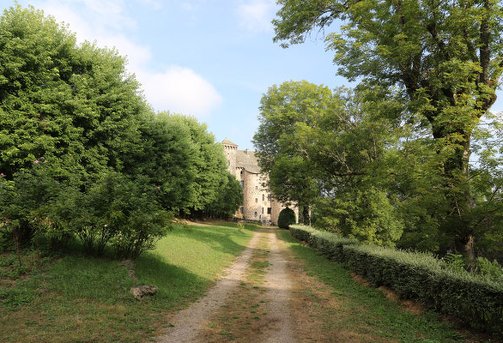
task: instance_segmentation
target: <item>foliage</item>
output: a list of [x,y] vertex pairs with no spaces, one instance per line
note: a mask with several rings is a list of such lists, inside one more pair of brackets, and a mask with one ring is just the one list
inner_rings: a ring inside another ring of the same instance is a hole
[[[370,187],[362,191],[340,194],[330,203],[337,212],[336,214],[337,222],[332,231],[338,232],[347,237],[356,238],[361,241],[381,245],[393,245],[401,237],[403,230],[403,224],[394,207],[385,192],[374,187]],[[318,225],[323,225],[323,219],[318,222]]]
[[137,81],[127,73],[125,59],[114,50],[100,48],[88,42],[77,44],[74,34],[65,26],[32,7],[25,8],[18,5],[6,10],[0,18],[0,164],[0,200],[4,205],[0,210],[1,247],[5,248],[10,236],[19,244],[48,241],[51,250],[60,249],[75,237],[81,240],[87,251],[100,255],[111,246],[119,256],[136,257],[166,233],[167,224],[172,215],[201,209],[215,201],[227,181],[225,161],[222,149],[204,125],[189,117],[164,113],[154,114],[143,98]]
[[139,112],[147,110],[143,100],[137,93],[138,83],[125,73],[125,60],[112,50],[101,49],[90,43],[77,44],[74,36],[66,27],[55,22],[53,18],[44,16],[43,12],[30,8],[25,9],[17,6],[5,11],[0,18],[0,51],[2,63],[0,70],[0,120],[2,127],[0,134],[0,172],[9,180],[18,170],[31,168],[34,163],[49,161],[51,166],[60,176],[78,182],[84,181],[109,167],[120,168],[119,155],[130,148],[128,144],[136,132],[135,118]]
[[161,113],[157,115],[148,113],[143,116],[139,126],[140,137],[132,149],[125,155],[123,172],[135,179],[141,180],[157,189],[157,200],[165,210],[176,213],[189,207],[194,198],[194,185],[197,174],[193,163],[196,159],[196,147],[190,137],[190,132],[188,127],[171,119],[169,115]]
[[192,186],[193,190],[192,198],[187,193],[185,196],[191,203],[190,207],[195,210],[203,209],[207,205],[215,201],[220,194],[228,179],[226,168],[227,164],[225,158],[222,145],[215,142],[214,135],[207,131],[207,125],[199,123],[195,118],[181,115],[170,115],[170,119],[188,128],[190,139],[195,148],[193,159],[191,167],[195,169],[195,178]]
[[497,282],[503,283],[503,267],[495,260],[491,262],[487,259],[483,257],[477,257],[477,273],[488,279],[493,280]]
[[220,189],[216,199],[212,202],[206,205],[203,212],[205,213],[205,215],[211,218],[219,218],[224,219],[231,218],[238,209],[242,203],[243,199],[243,193],[242,188],[239,183],[233,175],[227,173],[227,181],[224,186]]
[[49,225],[45,212],[56,199],[61,190],[60,184],[49,175],[43,167],[37,167],[31,172],[24,171],[17,174],[12,182],[4,179],[0,179],[0,198],[3,204],[0,210],[1,224],[4,235],[12,237],[16,245],[25,245],[29,243],[36,233],[42,230]]
[[[327,1],[301,2],[297,0],[281,0],[277,18],[273,21],[276,32],[275,41],[282,42],[283,46],[301,43],[312,30],[329,28],[332,23],[340,25],[338,31],[327,35],[327,48],[335,51],[334,61],[339,65],[339,73],[351,80],[359,80],[362,87],[372,88],[376,85],[384,89],[396,89],[401,95],[405,110],[402,114],[402,121],[407,122],[414,116],[419,124],[414,129],[417,138],[423,128],[427,129],[429,141],[433,138],[432,146],[437,155],[441,168],[429,171],[436,181],[439,176],[441,183],[433,185],[443,201],[437,215],[433,217],[417,212],[414,203],[421,200],[421,194],[412,194],[407,199],[412,207],[405,206],[406,211],[416,212],[415,219],[429,221],[428,231],[440,238],[442,250],[453,249],[464,253],[470,262],[474,262],[476,240],[485,240],[479,223],[493,217],[487,207],[494,207],[494,202],[486,200],[484,204],[475,205],[479,195],[474,189],[469,165],[470,151],[474,130],[496,99],[496,90],[501,80],[503,65],[501,58],[503,47],[501,33],[503,26],[503,9],[501,2],[489,0],[471,2],[457,1],[452,2],[420,1],[399,2],[385,1]],[[416,241],[420,239],[415,232],[405,237]],[[486,190],[494,189],[499,187],[493,183]],[[431,247],[431,242],[421,242]],[[482,216],[477,211],[485,212]]]
[[261,123],[254,140],[262,168],[270,171],[269,188],[281,201],[296,201],[304,211],[312,208],[316,225],[352,237],[382,245],[394,245],[403,232],[404,224],[401,214],[396,212],[397,197],[389,189],[393,166],[387,162],[389,147],[396,146],[403,131],[398,120],[403,108],[399,99],[388,97],[383,102],[383,91],[378,88],[370,89],[360,89],[354,92],[344,89],[339,89],[333,92],[324,87],[302,82],[286,82],[278,87],[272,86],[262,100]]
[[155,241],[166,234],[166,228],[168,224],[169,216],[155,201],[155,197],[149,194],[150,190],[143,185],[133,182],[123,175],[111,173],[106,175],[91,187],[88,192],[73,204],[78,208],[67,218],[69,226],[74,229],[88,251],[94,251],[99,255],[103,254],[105,248],[109,243],[114,247],[117,254],[122,257],[136,257],[146,249],[152,248]]
[[309,223],[308,213],[314,199],[319,193],[319,188],[310,172],[310,165],[305,160],[307,156],[298,143],[296,135],[297,125],[303,123],[309,126],[313,124],[317,116],[321,116],[330,110],[333,105],[333,99],[332,92],[326,87],[313,84],[305,81],[297,82],[283,82],[280,86],[272,86],[262,98],[260,108],[259,127],[253,139],[254,144],[257,149],[257,157],[262,170],[270,175],[268,185],[271,191],[277,199],[283,202],[296,202],[307,216],[304,220]]
[[503,332],[503,324],[501,316],[501,311],[503,307],[503,289],[500,280],[472,274],[463,269],[453,268],[451,264],[424,253],[415,253],[380,247],[374,245],[356,244],[350,241],[342,240],[333,234],[326,232],[319,235],[318,231],[297,226],[292,226],[292,235],[305,240],[308,235],[307,242],[337,261],[345,263],[350,270],[366,278],[372,285],[389,287],[398,293],[401,297],[418,300],[426,306],[432,307],[439,312],[455,316],[474,328],[487,330],[497,334]]
[[296,222],[296,218],[295,214],[293,210],[287,207],[280,211],[278,218],[278,226],[279,228],[288,229],[291,224],[295,224]]

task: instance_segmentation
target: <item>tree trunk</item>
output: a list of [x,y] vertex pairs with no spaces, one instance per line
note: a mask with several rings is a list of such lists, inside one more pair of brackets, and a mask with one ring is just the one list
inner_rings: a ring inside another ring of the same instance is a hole
[[310,207],[306,205],[302,206],[302,214],[303,224],[306,225],[310,226],[311,224],[310,211]]
[[475,267],[475,248],[474,250],[475,242],[475,238],[473,234],[469,234],[466,238],[466,240],[464,246],[464,254],[466,259],[466,263],[469,270],[473,271]]
[[[451,211],[448,216],[446,224],[451,227],[450,229],[454,234],[454,240],[453,244],[457,251],[461,253],[465,256],[467,267],[472,268],[475,262],[475,236],[468,217],[475,205],[469,186],[469,165],[471,132],[466,132],[462,130],[445,134],[446,128],[440,128],[442,133],[434,138],[443,138],[455,146],[453,154],[444,161],[444,174],[446,190],[446,196],[450,203]],[[462,142],[456,141],[461,135]],[[457,137],[450,142],[449,141],[451,137]]]

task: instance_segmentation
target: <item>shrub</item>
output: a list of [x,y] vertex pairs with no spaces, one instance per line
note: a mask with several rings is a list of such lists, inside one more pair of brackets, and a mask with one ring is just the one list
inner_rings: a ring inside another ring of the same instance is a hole
[[0,177],[0,202],[2,205],[0,208],[0,221],[2,228],[2,237],[12,237],[16,244],[20,246],[30,244],[34,235],[45,227],[47,221],[45,214],[48,204],[52,203],[60,191],[61,185],[49,175],[44,168],[34,168],[30,171],[25,171],[18,173],[10,182]]
[[307,243],[312,247],[319,251],[332,260],[340,262],[344,262],[344,257],[342,249],[344,245],[359,244],[359,242],[355,239],[342,237],[336,234],[330,232],[317,230],[311,227],[302,225],[291,225],[290,230],[293,236],[298,239]]
[[356,246],[344,246],[343,251],[350,269],[364,277],[374,286],[386,286],[397,292],[400,297],[417,300],[426,306],[445,314],[452,315],[464,321],[474,328],[503,333],[503,284],[489,281],[463,270],[453,270],[451,265],[428,254],[406,252],[366,245]]
[[[333,259],[342,262],[352,271],[364,277],[374,286],[385,286],[394,290],[400,297],[415,300],[439,312],[457,317],[472,327],[498,334],[503,334],[503,283],[498,282],[497,276],[499,271],[493,262],[489,267],[485,260],[481,262],[486,274],[476,275],[455,267],[457,264],[451,261],[453,257],[446,260],[438,259],[429,254],[403,251],[364,244],[358,244],[354,241],[327,232],[323,232],[307,227],[295,225],[290,228],[293,236],[304,241]],[[491,273],[495,275],[490,280],[487,275]]]
[[108,245],[113,247],[117,255],[124,257],[136,257],[146,249],[152,248],[154,241],[165,234],[171,215],[160,207],[154,188],[138,180],[134,181],[122,174],[111,172],[104,174],[85,191],[59,180],[42,168],[35,168],[28,172],[19,172],[12,181],[0,180],[0,199],[5,205],[0,208],[0,250],[18,247],[23,243],[40,245],[48,243],[49,250],[61,250],[73,238],[80,239],[87,253],[102,255]]
[[481,275],[486,278],[503,284],[503,269],[501,265],[495,260],[491,262],[491,261],[486,258],[482,257],[477,257],[477,272]]
[[316,230],[309,226],[301,225],[290,225],[290,227],[291,235],[297,239],[301,241],[308,242],[312,233],[316,231]]
[[279,214],[278,221],[278,227],[286,229],[289,229],[290,224],[295,224],[296,220],[295,214],[293,210],[287,207],[288,208],[283,209]]
[[101,179],[85,194],[76,201],[77,212],[72,221],[77,230],[77,234],[88,251],[101,255],[109,243],[120,257],[136,257],[146,249],[152,248],[155,241],[166,234],[167,226],[171,217],[169,213],[163,210],[156,201],[151,189],[147,185],[143,185],[138,181],[134,182],[125,176],[118,173],[109,173]]
[[354,239],[341,237],[335,234],[327,232],[321,231],[314,231],[311,235],[309,241],[310,246],[316,249],[332,260],[340,262],[344,262],[345,258],[343,252],[343,247],[346,245],[359,244],[358,240]]

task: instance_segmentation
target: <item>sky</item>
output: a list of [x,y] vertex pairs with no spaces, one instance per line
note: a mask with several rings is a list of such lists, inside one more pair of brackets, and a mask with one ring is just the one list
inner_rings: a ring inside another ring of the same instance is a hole
[[[336,75],[337,67],[332,63],[333,51],[326,52],[322,34],[314,34],[303,44],[284,49],[273,42],[274,30],[271,22],[278,8],[273,0],[17,0],[23,6],[30,4],[70,26],[70,30],[76,33],[78,41],[92,41],[103,47],[115,47],[121,55],[127,56],[129,70],[140,81],[145,98],[156,111],[167,111],[195,116],[200,121],[206,123],[218,142],[226,138],[239,145],[239,149],[253,149],[252,138],[259,124],[258,120],[260,100],[270,86],[292,80],[305,80],[332,88],[350,84],[343,78]],[[497,103],[493,107],[494,111],[503,111],[503,95],[500,90]],[[0,0],[0,10],[12,6],[15,2],[11,0]]]

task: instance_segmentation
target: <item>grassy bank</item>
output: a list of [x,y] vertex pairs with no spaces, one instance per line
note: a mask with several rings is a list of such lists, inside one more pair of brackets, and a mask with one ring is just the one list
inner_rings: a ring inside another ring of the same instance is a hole
[[[116,260],[85,257],[77,254],[58,258],[42,258],[38,252],[27,252],[22,255],[22,268],[14,255],[5,254],[0,257],[0,342],[139,342],[158,331],[166,314],[183,306],[201,296],[205,291],[242,250],[251,236],[251,230],[219,225],[207,226],[178,226],[158,243],[156,249],[142,256],[135,262],[134,269],[137,281],[128,273],[129,265]],[[159,291],[154,297],[140,301],[135,300],[129,292],[130,287],[141,284],[157,285]]]
[[[330,287],[332,295],[337,299],[338,308],[332,312],[327,311],[322,319],[324,323],[324,329],[334,333],[334,338],[340,332],[350,329],[357,337],[369,337],[370,341],[413,342],[475,342],[480,340],[475,337],[468,337],[455,330],[453,326],[441,320],[439,316],[430,312],[422,312],[416,308],[406,308],[398,302],[388,300],[382,291],[364,285],[354,280],[350,272],[345,269],[338,263],[330,261],[325,257],[320,255],[314,250],[303,245],[293,238],[288,231],[280,231],[279,236],[290,247],[294,254],[302,263],[307,273]],[[313,301],[325,302],[325,299],[318,299],[312,295],[305,295]]]

